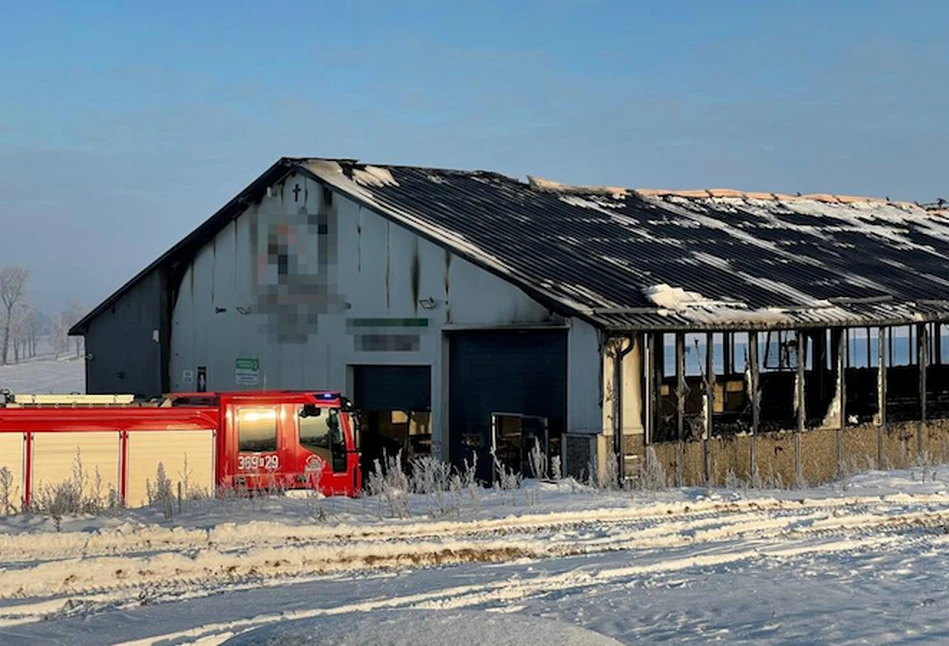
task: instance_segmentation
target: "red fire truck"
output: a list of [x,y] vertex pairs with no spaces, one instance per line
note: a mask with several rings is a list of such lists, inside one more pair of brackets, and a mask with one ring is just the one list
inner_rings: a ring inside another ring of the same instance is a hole
[[150,488],[156,485],[158,465],[175,487],[215,494],[225,490],[251,492],[263,490],[315,489],[326,495],[357,495],[361,489],[358,422],[351,403],[337,392],[285,391],[171,394],[155,400],[137,401],[130,395],[14,395],[0,392],[0,468],[6,467],[10,500],[1,503],[30,505],[44,489],[71,478],[82,478],[85,486],[120,497],[123,504],[133,508],[147,503]]

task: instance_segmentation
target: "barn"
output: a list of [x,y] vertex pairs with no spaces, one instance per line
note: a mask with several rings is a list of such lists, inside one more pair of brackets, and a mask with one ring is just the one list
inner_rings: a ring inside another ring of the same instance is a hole
[[433,454],[458,464],[476,455],[482,477],[490,477],[493,452],[502,463],[528,470],[526,450],[537,442],[573,475],[648,472],[678,483],[722,481],[731,477],[787,483],[825,479],[864,459],[892,465],[949,450],[938,420],[949,401],[943,369],[943,322],[949,320],[949,218],[942,206],[833,195],[790,195],[722,190],[666,191],[570,186],[538,178],[522,181],[495,173],[367,164],[345,159],[283,158],[273,165],[230,202],[89,313],[70,333],[85,336],[88,392],[120,392],[149,397],[172,391],[266,389],[337,389],[350,395],[363,418],[363,451],[370,460],[384,449],[410,456]]

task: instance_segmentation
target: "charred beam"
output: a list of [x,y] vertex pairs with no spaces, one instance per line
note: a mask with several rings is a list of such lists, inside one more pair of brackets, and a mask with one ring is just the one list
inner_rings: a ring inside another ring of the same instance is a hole
[[752,406],[752,428],[750,456],[751,464],[751,475],[753,484],[758,482],[758,472],[756,454],[756,440],[759,428],[760,420],[759,372],[758,339],[758,331],[751,331],[749,335],[749,343],[750,381],[749,387]]
[[842,475],[844,468],[844,431],[847,421],[846,411],[847,407],[846,372],[846,363],[845,358],[849,351],[849,333],[843,329],[838,340],[836,372],[838,380],[840,410],[837,427],[837,452],[838,474]]
[[705,478],[708,485],[711,481],[711,468],[710,441],[712,433],[715,379],[714,368],[714,337],[712,333],[706,333],[706,380],[704,398],[705,409],[703,445]]
[[623,366],[624,358],[635,348],[635,343],[631,338],[624,346],[624,339],[614,341],[613,352],[613,418],[614,450],[617,462],[617,472],[620,484],[623,482],[625,467],[625,450],[623,440]]
[[887,373],[886,348],[890,334],[888,328],[878,328],[878,395],[878,468],[882,469],[884,462],[884,436],[886,424],[886,407]]
[[723,375],[730,375],[734,373],[733,350],[733,333],[725,332],[723,335]]
[[678,487],[683,485],[683,471],[685,424],[686,383],[685,366],[685,334],[680,332],[675,334],[676,370],[677,383],[676,396],[676,430],[677,434],[676,459],[676,481]]
[[803,486],[802,458],[801,453],[801,437],[805,429],[806,414],[804,381],[805,377],[805,335],[799,329],[796,334],[797,340],[797,376],[796,381],[797,427],[794,439],[795,479],[797,487]]
[[[657,372],[659,363],[657,354],[660,350],[662,338],[660,333],[644,333],[640,338],[645,349],[645,386],[643,395],[644,405],[644,452],[643,459],[645,468],[649,468],[650,454],[649,448],[653,441],[655,432],[658,427],[657,423],[659,403],[658,395],[661,382],[661,375]],[[625,478],[625,473],[620,475]]]
[[935,364],[942,364],[942,334],[941,323],[934,323],[933,346],[933,354],[930,363]]
[[888,351],[888,355],[887,366],[894,366],[894,358],[892,336],[892,328],[888,328],[887,337]]
[[871,340],[870,335],[871,328],[867,326],[866,331],[866,353],[867,367],[869,368],[871,364],[872,350]]
[[926,429],[927,419],[927,370],[929,361],[928,330],[928,325],[924,323],[917,326],[917,361],[919,376],[920,416],[917,433],[917,456],[922,458],[924,445],[924,434]]

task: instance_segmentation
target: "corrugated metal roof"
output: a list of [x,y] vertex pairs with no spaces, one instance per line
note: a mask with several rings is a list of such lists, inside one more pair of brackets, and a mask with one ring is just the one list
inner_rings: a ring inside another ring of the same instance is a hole
[[944,212],[930,211],[915,204],[852,196],[746,193],[729,189],[666,191],[568,186],[532,177],[527,184],[500,174],[392,166],[378,167],[322,160],[296,160],[307,172],[377,211],[429,237],[519,285],[606,329],[706,329],[895,324],[949,318],[949,221]]
[[303,172],[518,286],[553,309],[583,318],[606,330],[693,330],[888,325],[949,318],[949,217],[945,209],[854,196],[753,193],[724,189],[680,191],[569,186],[532,176],[526,183],[492,172],[367,165],[350,160],[282,158],[203,225],[116,292],[70,331],[78,333],[150,272],[187,259],[270,185],[291,172]]

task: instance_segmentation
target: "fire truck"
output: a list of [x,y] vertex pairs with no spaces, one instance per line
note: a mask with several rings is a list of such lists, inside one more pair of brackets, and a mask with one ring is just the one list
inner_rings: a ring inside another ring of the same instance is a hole
[[358,421],[351,402],[338,392],[284,391],[175,393],[151,400],[136,400],[132,395],[52,395],[0,393],[0,469],[5,468],[0,494],[5,490],[9,498],[0,504],[31,506],[41,494],[62,483],[80,479],[85,491],[119,500],[127,508],[147,505],[159,479],[159,467],[175,492],[215,495],[228,491],[243,493],[295,489],[317,490],[325,495],[358,495],[361,489]]

